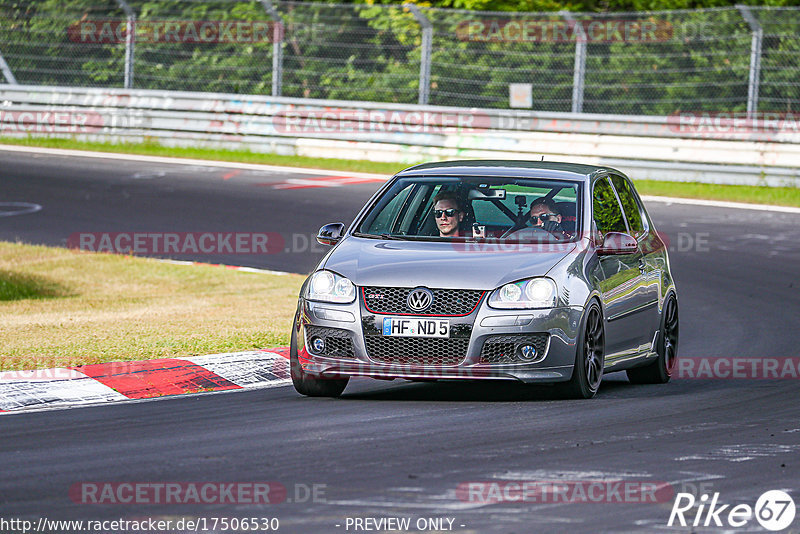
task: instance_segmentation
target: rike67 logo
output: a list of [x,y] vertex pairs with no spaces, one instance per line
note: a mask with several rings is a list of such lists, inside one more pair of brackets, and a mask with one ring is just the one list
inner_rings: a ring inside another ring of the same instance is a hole
[[704,493],[698,500],[692,493],[678,493],[673,504],[667,526],[720,527],[729,527],[738,528],[750,526],[753,518],[764,528],[771,531],[780,531],[789,527],[795,519],[796,511],[795,503],[790,495],[780,490],[770,490],[762,494],[757,500],[754,507],[748,504],[723,504],[719,502],[720,493],[716,492],[711,497]]

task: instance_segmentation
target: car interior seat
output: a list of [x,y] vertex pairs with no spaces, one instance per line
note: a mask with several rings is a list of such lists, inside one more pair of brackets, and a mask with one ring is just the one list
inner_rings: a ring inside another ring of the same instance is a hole
[[473,235],[472,230],[472,225],[476,222],[476,218],[473,207],[471,202],[462,198],[461,201],[464,208],[464,217],[460,225],[460,232],[462,236],[470,237]]
[[556,207],[562,216],[562,220],[561,224],[565,231],[573,236],[577,234],[577,220],[576,216],[577,210],[577,206],[575,202],[556,202]]

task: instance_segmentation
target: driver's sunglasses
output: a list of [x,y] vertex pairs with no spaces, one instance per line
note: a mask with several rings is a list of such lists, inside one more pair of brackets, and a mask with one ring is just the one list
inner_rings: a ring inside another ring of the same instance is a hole
[[458,210],[454,208],[449,208],[451,209],[441,210],[434,210],[434,214],[435,218],[440,218],[444,215],[449,218],[455,216],[455,214],[460,210]]
[[535,221],[535,220],[539,219],[540,220],[544,223],[551,219],[555,219],[558,215],[559,214],[551,213],[543,213],[545,214],[535,215],[531,215],[531,220]]

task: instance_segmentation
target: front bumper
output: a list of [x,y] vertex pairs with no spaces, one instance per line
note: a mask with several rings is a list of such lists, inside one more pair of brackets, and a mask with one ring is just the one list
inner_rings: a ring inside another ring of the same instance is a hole
[[[380,336],[379,326],[385,317],[398,317],[368,312],[358,301],[345,305],[314,302],[300,298],[298,306],[298,319],[292,327],[296,329],[298,358],[305,372],[318,376],[362,376],[383,379],[403,378],[417,380],[509,380],[530,383],[548,383],[565,381],[571,379],[575,358],[578,334],[583,308],[577,307],[564,307],[542,310],[497,310],[489,307],[484,299],[472,313],[463,317],[447,317],[451,322],[451,332],[468,340],[465,358],[453,365],[423,365],[391,363],[370,358],[365,341],[365,335]],[[493,335],[548,334],[546,349],[531,363],[487,363],[481,361],[481,353],[485,342]],[[307,327],[335,328],[349,335],[353,345],[346,357],[330,357],[315,353],[306,338]]]

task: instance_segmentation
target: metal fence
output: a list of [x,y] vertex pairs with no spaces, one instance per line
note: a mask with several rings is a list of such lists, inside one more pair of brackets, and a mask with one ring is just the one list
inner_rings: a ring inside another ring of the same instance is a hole
[[7,83],[195,91],[503,109],[517,107],[541,111],[652,115],[667,115],[688,111],[797,113],[800,109],[800,8],[739,7],[698,10],[598,14],[564,13],[481,12],[396,5],[337,4],[260,0],[36,0],[28,2],[0,0],[0,68]]

